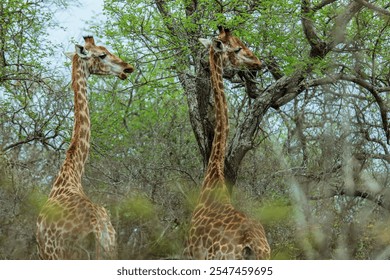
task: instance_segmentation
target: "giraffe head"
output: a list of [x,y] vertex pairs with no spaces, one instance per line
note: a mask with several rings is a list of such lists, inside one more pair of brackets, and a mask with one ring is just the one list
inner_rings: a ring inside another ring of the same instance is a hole
[[230,67],[236,69],[240,69],[244,68],[252,70],[259,70],[261,67],[261,62],[245,44],[239,39],[235,36],[232,35],[230,30],[219,26],[219,35],[211,40],[209,39],[205,39],[199,38],[200,42],[207,48],[212,47],[215,53],[221,53],[223,57],[223,63],[224,67]]
[[72,59],[76,55],[86,62],[87,67],[90,74],[101,75],[114,75],[118,77],[122,80],[126,79],[129,73],[131,73],[135,70],[133,66],[125,62],[110,52],[104,47],[95,45],[94,37],[90,36],[84,37],[85,43],[84,47],[78,44],[75,45],[76,52],[72,53],[65,53],[68,57]]

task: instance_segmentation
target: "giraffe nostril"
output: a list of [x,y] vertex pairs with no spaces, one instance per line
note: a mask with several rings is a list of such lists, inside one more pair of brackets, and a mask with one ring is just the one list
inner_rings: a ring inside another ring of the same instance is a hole
[[132,73],[134,70],[134,68],[130,67],[129,68],[125,68],[124,71],[124,73]]

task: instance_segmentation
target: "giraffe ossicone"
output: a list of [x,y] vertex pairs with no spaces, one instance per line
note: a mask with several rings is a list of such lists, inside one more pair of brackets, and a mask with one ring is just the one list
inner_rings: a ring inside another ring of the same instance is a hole
[[65,53],[72,61],[72,88],[74,92],[74,123],[72,137],[65,159],[55,180],[47,201],[41,210],[37,222],[37,231],[36,235],[38,247],[38,254],[41,259],[116,259],[116,233],[105,208],[92,202],[83,191],[82,182],[82,177],[90,146],[90,120],[87,96],[87,80],[90,75],[113,75],[125,80],[130,72],[134,71],[133,66],[109,52],[105,47],[96,45],[93,36],[85,36],[85,46],[75,45],[75,53]]
[[237,37],[233,36],[229,30],[219,27],[219,36],[213,40],[199,39],[209,50],[209,57],[211,82],[214,93],[215,105],[215,124],[214,137],[210,156],[197,205],[193,212],[186,247],[184,251],[184,256],[191,259],[270,259],[270,248],[263,228],[261,224],[249,218],[244,214],[233,207],[225,181],[224,172],[224,163],[227,137],[229,129],[228,124],[228,113],[222,75],[224,67],[256,69],[261,68],[261,62]]

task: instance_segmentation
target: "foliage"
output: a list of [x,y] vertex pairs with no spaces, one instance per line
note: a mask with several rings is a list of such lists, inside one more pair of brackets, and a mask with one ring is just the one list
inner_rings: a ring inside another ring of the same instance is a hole
[[[106,0],[103,6],[107,20],[104,25],[91,23],[99,43],[109,45],[114,53],[135,66],[136,70],[125,82],[113,78],[90,78],[88,83],[92,133],[90,154],[84,178],[85,192],[95,201],[106,206],[118,235],[120,259],[181,258],[188,222],[198,194],[213,135],[213,101],[207,62],[207,52],[198,42],[198,38],[213,36],[218,25],[229,27],[261,58],[264,66],[255,78],[254,99],[248,97],[248,85],[234,75],[226,75],[225,90],[229,104],[230,130],[225,174],[232,184],[234,205],[264,225],[275,259],[388,259],[390,255],[388,227],[390,205],[388,97],[390,89],[389,70],[389,35],[388,2],[375,0],[376,11],[355,1],[262,1],[150,0],[118,1]],[[69,71],[57,71],[60,67],[46,63],[57,48],[45,38],[46,31],[53,25],[52,10],[63,6],[60,1],[50,6],[43,1],[10,0],[0,4],[0,103],[0,201],[0,258],[15,259],[36,258],[34,238],[36,217],[62,161],[71,135],[73,100],[69,85]],[[10,236],[18,236],[11,243]]]

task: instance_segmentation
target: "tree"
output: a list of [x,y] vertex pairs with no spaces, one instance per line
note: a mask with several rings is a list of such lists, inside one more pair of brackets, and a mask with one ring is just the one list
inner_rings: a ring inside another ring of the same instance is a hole
[[[389,58],[387,37],[389,33],[388,4],[381,0],[373,4],[363,1],[285,1],[276,3],[272,1],[170,1],[156,0],[150,2],[134,1],[130,3],[104,2],[108,17],[106,34],[128,46],[128,51],[138,63],[139,81],[143,86],[157,80],[175,91],[182,91],[187,99],[189,117],[203,162],[206,167],[211,148],[214,130],[212,109],[213,105],[206,54],[198,42],[198,38],[212,35],[218,25],[229,27],[249,45],[263,59],[264,67],[262,73],[254,73],[229,71],[225,72],[231,119],[231,133],[227,151],[225,174],[231,185],[243,185],[237,179],[245,180],[248,165],[256,171],[268,170],[268,184],[252,182],[255,193],[264,195],[272,189],[281,195],[287,187],[306,196],[305,204],[312,211],[304,212],[304,216],[314,220],[324,207],[339,207],[347,201],[358,203],[371,200],[376,205],[384,205],[377,198],[378,192],[387,190],[389,181],[385,174],[388,170],[389,154],[388,94],[389,90]],[[307,258],[319,258],[321,253],[303,246]],[[314,201],[334,199],[336,204],[313,205]],[[257,165],[248,164],[252,159],[243,160],[248,153],[253,157],[259,158]],[[298,195],[290,197],[300,210]],[[381,187],[375,191],[369,188],[373,181]],[[344,207],[356,214],[359,207]],[[272,157],[259,156],[259,149]],[[324,250],[323,256],[329,257],[331,250]],[[148,98],[153,98],[159,92],[152,91]],[[313,186],[314,182],[321,183],[322,188]],[[364,176],[372,178],[362,184]],[[268,147],[272,152],[266,152],[262,146]],[[315,238],[307,242],[316,243]],[[168,90],[160,89],[164,94]],[[332,185],[324,184],[331,181]]]
[[[325,1],[318,3],[307,1],[272,2],[232,1],[221,2],[193,1],[156,1],[147,3],[135,2],[129,4],[105,2],[109,15],[119,21],[117,25],[111,21],[108,25],[116,27],[120,35],[125,34],[138,42],[134,44],[134,52],[141,56],[155,57],[155,63],[172,75],[175,74],[187,97],[191,122],[205,166],[210,152],[213,135],[213,121],[210,112],[210,87],[208,79],[209,75],[203,52],[196,40],[210,33],[219,23],[232,28],[256,50],[260,50],[266,68],[253,85],[253,80],[245,78],[245,73],[238,73],[243,79],[247,93],[257,98],[245,100],[228,148],[226,163],[226,176],[233,185],[236,181],[239,167],[246,153],[253,148],[260,132],[261,123],[270,108],[277,110],[289,103],[302,93],[337,83],[350,86],[357,85],[362,93],[356,94],[358,98],[374,99],[375,104],[379,109],[382,125],[382,132],[378,131],[382,142],[389,141],[388,121],[386,116],[388,109],[383,96],[389,90],[386,70],[388,53],[382,51],[386,48],[383,39],[388,32],[388,21],[382,19],[380,15],[365,7],[362,1],[341,2],[337,1]],[[363,41],[367,28],[362,29],[363,23],[373,18],[371,30],[380,30],[371,36],[375,41]],[[356,69],[371,56],[371,73],[363,73]],[[116,29],[110,28],[110,35],[114,34]],[[231,78],[237,73],[226,73]],[[288,14],[288,23],[284,18]],[[137,12],[143,10],[142,16]]]
[[36,141],[47,147],[57,148],[63,146],[59,138],[60,128],[69,113],[57,106],[59,98],[63,98],[63,94],[67,93],[66,86],[60,82],[62,78],[60,72],[48,67],[46,61],[50,60],[50,57],[54,57],[54,47],[47,38],[47,29],[54,26],[52,9],[67,7],[63,2],[46,4],[41,1],[6,0],[1,3],[0,10],[1,25],[0,30],[0,99],[1,105],[0,114],[2,134],[1,141],[1,150],[5,152],[11,149],[21,148],[21,145]]
[[47,29],[56,25],[53,21],[53,11],[57,8],[66,8],[65,4],[60,1],[49,3],[42,1],[5,0],[0,3],[0,198],[1,202],[0,211],[0,222],[1,226],[0,235],[1,259],[25,259],[36,258],[35,229],[35,222],[41,203],[43,203],[42,192],[47,193],[47,187],[55,173],[54,169],[58,158],[55,152],[63,147],[65,137],[70,137],[62,130],[69,125],[67,120],[70,112],[70,101],[67,105],[62,100],[71,100],[71,96],[58,69],[47,63],[54,54],[54,46],[47,37]]
[[[206,167],[214,132],[213,99],[206,51],[197,39],[213,36],[219,24],[228,27],[260,57],[264,66],[259,73],[225,70],[225,90],[229,104],[230,128],[225,172],[232,190],[234,201],[240,209],[260,218],[270,236],[273,258],[304,259],[351,258],[355,259],[390,258],[388,226],[390,205],[389,134],[388,116],[389,112],[389,4],[385,1],[368,2],[364,0],[223,1],[189,0],[117,1],[105,0],[106,25],[93,25],[101,43],[107,38],[112,50],[137,68],[126,82],[117,83],[116,79],[89,80],[89,95],[92,123],[91,151],[84,182],[85,190],[91,198],[106,206],[117,231],[121,258],[180,258],[188,219],[203,176],[202,164]],[[1,258],[35,258],[34,236],[35,220],[41,202],[45,200],[71,134],[72,95],[68,85],[69,75],[64,76],[57,65],[45,63],[56,48],[45,37],[46,28],[51,27],[53,10],[62,5],[60,0],[50,5],[43,1],[12,0],[0,3],[0,103],[0,225]],[[16,242],[9,240],[17,234]]]

